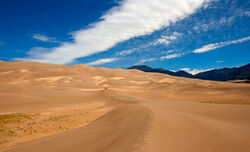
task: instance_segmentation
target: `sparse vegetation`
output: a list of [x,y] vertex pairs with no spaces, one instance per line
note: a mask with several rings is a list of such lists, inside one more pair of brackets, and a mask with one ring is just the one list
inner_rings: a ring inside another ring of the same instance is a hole
[[10,123],[19,123],[19,122],[32,119],[32,117],[35,115],[29,114],[23,114],[15,113],[17,114],[12,114],[0,115],[0,126],[2,126],[2,127]]
[[26,114],[16,113],[14,114],[8,114],[0,115],[0,145],[7,143],[11,138],[16,136],[17,135],[19,131],[23,131],[23,128],[19,126],[23,123],[32,119],[34,115],[32,114]]
[[64,115],[61,116],[53,116],[48,119],[48,121],[58,121],[66,118],[70,116]]

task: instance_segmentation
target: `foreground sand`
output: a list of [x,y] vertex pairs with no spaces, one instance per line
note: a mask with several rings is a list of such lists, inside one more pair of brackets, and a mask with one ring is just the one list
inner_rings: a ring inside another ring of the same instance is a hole
[[0,147],[3,151],[18,152],[48,151],[55,152],[69,152],[73,151],[96,152],[128,152],[132,151],[139,152],[163,152],[167,151],[182,152],[212,152],[231,152],[239,151],[246,152],[250,151],[250,129],[250,85],[208,81],[175,77],[161,74],[146,73],[135,70],[96,68],[80,65],[69,66],[24,62],[0,62],[0,112],[2,120],[0,126]]

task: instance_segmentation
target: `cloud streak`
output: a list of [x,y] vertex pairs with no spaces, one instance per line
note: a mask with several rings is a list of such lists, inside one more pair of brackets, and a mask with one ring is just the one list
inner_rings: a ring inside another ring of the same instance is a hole
[[225,61],[220,60],[218,61],[215,62],[217,63],[223,63]]
[[130,54],[136,51],[138,49],[136,48],[132,48],[134,49],[125,50],[117,53],[117,55],[120,55],[121,56]]
[[151,62],[157,60],[154,58],[150,58],[148,59],[144,59],[140,60],[136,63],[135,64],[135,65],[142,64],[146,62]]
[[87,63],[87,64],[92,66],[95,65],[99,65],[107,63],[113,62],[119,59],[115,58],[104,58],[106,59],[101,59],[91,62]]
[[239,39],[231,41],[222,42],[210,44],[205,45],[198,49],[191,51],[194,53],[203,53],[217,49],[223,47],[233,44],[241,43],[246,41],[250,40],[250,36],[246,37]]
[[162,56],[161,59],[170,59],[177,58],[182,56],[182,54],[172,54],[170,55]]
[[39,41],[46,42],[50,42],[57,43],[60,42],[56,40],[56,38],[49,37],[45,35],[37,34],[35,34],[31,37]]
[[97,53],[105,51],[114,46],[118,43],[131,39],[131,38],[148,34],[167,26],[171,23],[173,23],[195,12],[199,8],[201,7],[204,0],[123,0],[119,6],[113,8],[101,17],[101,21],[92,24],[87,28],[77,31],[72,34],[73,38],[73,42],[68,42],[62,43],[59,47],[51,48],[51,51],[49,52],[37,54],[29,53],[34,55],[22,59],[25,60],[52,63],[66,64],[71,62],[75,59],[81,57],[85,57]]
[[154,45],[163,44],[168,45],[170,43],[172,43],[170,42],[177,39],[177,37],[178,37],[182,35],[182,34],[177,32],[173,32],[173,34],[168,36],[160,36],[162,37],[158,39],[152,44]]

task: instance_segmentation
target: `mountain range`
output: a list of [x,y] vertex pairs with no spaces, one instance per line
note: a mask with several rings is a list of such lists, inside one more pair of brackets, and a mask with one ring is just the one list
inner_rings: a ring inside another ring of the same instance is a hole
[[250,80],[250,64],[248,64],[243,66],[231,68],[214,69],[212,70],[203,72],[193,75],[185,71],[181,70],[175,72],[173,71],[167,70],[160,68],[152,68],[148,66],[144,65],[139,65],[133,66],[127,69],[135,69],[140,70],[146,72],[150,72],[167,74],[169,75],[182,77],[195,78],[207,80],[221,81],[238,80]]

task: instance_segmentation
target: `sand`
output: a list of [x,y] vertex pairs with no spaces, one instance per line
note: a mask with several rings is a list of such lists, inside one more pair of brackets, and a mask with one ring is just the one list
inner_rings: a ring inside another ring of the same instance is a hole
[[176,77],[162,74],[146,73],[136,70],[130,70],[99,68],[90,67],[85,65],[77,65],[71,66],[25,62],[0,62],[0,150],[10,152],[45,152],[81,152],[163,152],[169,151],[180,152],[233,152],[237,151],[246,152],[250,151],[250,129],[250,84],[209,81]]

